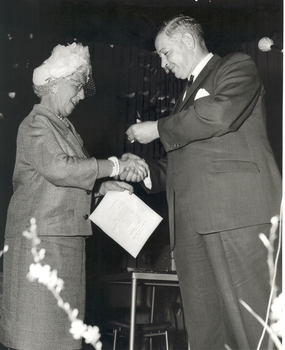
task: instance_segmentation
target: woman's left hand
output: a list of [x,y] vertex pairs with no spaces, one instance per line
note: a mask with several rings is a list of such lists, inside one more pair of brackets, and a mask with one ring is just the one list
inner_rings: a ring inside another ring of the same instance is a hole
[[134,190],[133,186],[125,182],[121,181],[104,181],[100,186],[99,190],[99,194],[104,196],[109,191],[121,191],[128,190],[131,195],[134,191]]

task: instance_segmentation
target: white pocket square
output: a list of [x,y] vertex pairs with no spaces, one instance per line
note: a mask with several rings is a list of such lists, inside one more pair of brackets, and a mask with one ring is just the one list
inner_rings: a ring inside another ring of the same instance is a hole
[[200,89],[199,89],[194,99],[195,100],[196,100],[203,97],[211,95],[203,88],[202,88]]

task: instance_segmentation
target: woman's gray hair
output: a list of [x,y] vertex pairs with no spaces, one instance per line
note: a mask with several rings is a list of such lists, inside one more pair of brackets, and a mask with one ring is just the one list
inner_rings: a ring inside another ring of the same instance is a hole
[[164,22],[158,30],[157,35],[164,33],[169,37],[173,37],[178,34],[182,34],[186,32],[191,33],[195,37],[202,47],[206,48],[205,46],[204,37],[204,33],[201,25],[193,18],[181,14],[179,15],[174,17]]
[[41,85],[37,85],[33,84],[33,90],[36,96],[37,96],[41,99],[43,96],[47,95],[52,92],[53,89],[58,85],[59,81],[59,80],[63,80],[61,79],[55,79],[57,80],[53,80],[45,84]]

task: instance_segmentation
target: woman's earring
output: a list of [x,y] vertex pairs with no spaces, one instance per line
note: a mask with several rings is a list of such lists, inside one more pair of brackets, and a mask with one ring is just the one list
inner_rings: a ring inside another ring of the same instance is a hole
[[58,92],[58,88],[55,84],[51,89],[51,91],[54,95],[55,94]]

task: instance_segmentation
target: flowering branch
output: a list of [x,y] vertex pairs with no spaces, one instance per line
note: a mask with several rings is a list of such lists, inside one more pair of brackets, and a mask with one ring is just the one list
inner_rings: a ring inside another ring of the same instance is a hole
[[5,245],[3,249],[3,250],[0,251],[0,257],[5,253],[8,251],[8,245]]
[[278,350],[282,350],[282,345],[280,341],[274,332],[271,328],[271,327],[267,325],[263,319],[257,314],[253,311],[253,309],[249,307],[249,305],[242,300],[240,299],[239,301],[263,326],[269,334],[272,339]]
[[64,310],[67,314],[71,323],[70,333],[72,334],[74,339],[84,338],[86,343],[91,344],[97,350],[102,350],[102,344],[99,340],[101,335],[100,335],[98,326],[88,326],[81,320],[77,318],[78,312],[77,308],[72,310],[69,303],[65,302],[60,295],[60,293],[64,287],[64,281],[57,276],[57,270],[52,270],[48,264],[43,266],[40,262],[45,258],[45,249],[38,250],[37,246],[40,244],[40,240],[37,235],[36,221],[33,217],[30,221],[31,225],[29,231],[24,231],[23,234],[26,238],[32,241],[32,247],[31,251],[34,259],[34,263],[30,265],[29,273],[27,274],[27,278],[32,282],[37,280],[40,283],[44,285],[51,291],[58,303],[58,306]]
[[[281,292],[277,298],[277,287],[275,283],[276,282],[277,262],[279,257],[281,246],[281,222],[280,225],[279,240],[277,252],[276,257],[274,262],[274,241],[277,237],[276,233],[278,228],[279,222],[279,216],[274,216],[271,220],[271,227],[268,240],[265,234],[261,233],[260,232],[259,237],[267,249],[268,253],[267,263],[269,268],[269,274],[271,289],[267,312],[265,321],[251,309],[249,305],[242,300],[239,300],[242,305],[264,326],[263,330],[257,349],[258,350],[260,349],[261,343],[266,330],[270,336],[269,341],[273,341],[277,348],[277,349],[281,349],[282,345],[278,337],[282,337],[282,332],[284,329],[285,324],[285,320],[283,306],[283,302],[284,298]],[[272,310],[270,315],[271,319],[276,322],[268,326],[268,321],[270,309]],[[268,347],[271,348],[270,343]]]
[[279,219],[278,216],[274,216],[271,220],[271,226],[269,235],[269,239],[262,233],[259,234],[259,237],[267,249],[268,251],[268,257],[267,262],[269,269],[269,273],[270,283],[273,288],[274,294],[275,297],[276,295],[277,290],[274,283],[275,281],[275,274],[274,253],[274,242],[277,237],[276,231],[277,233]]

